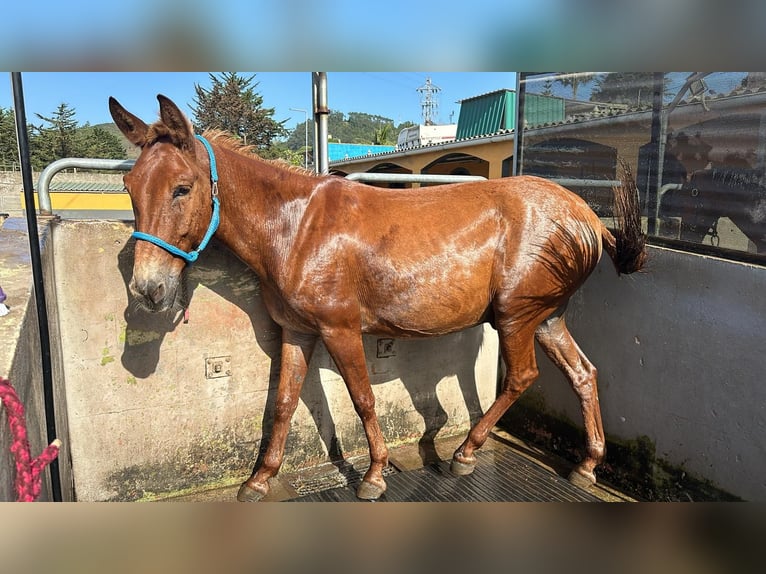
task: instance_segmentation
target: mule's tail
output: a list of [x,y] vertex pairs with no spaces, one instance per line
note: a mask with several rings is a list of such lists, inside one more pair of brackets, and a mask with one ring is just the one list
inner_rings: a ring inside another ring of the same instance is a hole
[[618,274],[630,274],[642,269],[646,261],[647,256],[646,247],[646,236],[642,230],[640,208],[636,183],[633,178],[629,166],[624,161],[620,159],[620,180],[622,185],[613,187],[615,229],[611,231],[602,225],[602,242],[605,249],[612,259],[617,270]]

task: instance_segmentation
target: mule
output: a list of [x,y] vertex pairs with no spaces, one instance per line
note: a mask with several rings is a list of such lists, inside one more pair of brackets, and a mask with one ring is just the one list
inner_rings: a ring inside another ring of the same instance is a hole
[[450,469],[457,475],[471,474],[476,462],[475,451],[483,445],[496,422],[537,376],[534,340],[566,375],[580,401],[586,434],[585,455],[569,476],[572,482],[586,486],[596,483],[594,469],[604,459],[605,443],[597,392],[597,371],[568,332],[563,313],[567,301],[593,270],[605,249],[621,274],[641,269],[646,256],[634,185],[615,188],[620,231],[610,232],[581,198],[549,180],[526,176],[412,189],[385,189],[264,160],[218,131],[196,136],[188,119],[170,99],[158,94],[160,119],[149,126],[110,97],[110,113],[122,133],[142,151],[123,182],[132,200],[137,238],[130,293],[149,310],[162,311],[174,307],[183,269],[214,236],[253,269],[261,281],[263,301],[272,318],[282,327],[281,364],[272,433],[261,464],[239,490],[239,501],[258,501],[269,492],[269,479],[277,474],[282,462],[288,430],[314,348],[321,338],[346,384],[369,444],[370,464],[356,493],[360,499],[377,500],[387,489],[382,472],[388,462],[388,452],[376,413],[362,342],[363,333],[396,338],[438,336],[488,322],[496,329],[506,369],[501,391],[452,456]]

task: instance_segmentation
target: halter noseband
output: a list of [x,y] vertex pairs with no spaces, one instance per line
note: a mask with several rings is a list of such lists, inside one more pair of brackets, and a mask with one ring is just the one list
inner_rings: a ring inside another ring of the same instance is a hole
[[185,252],[177,247],[172,245],[157,237],[143,232],[135,231],[131,235],[139,240],[144,240],[164,249],[190,264],[196,261],[201,251],[205,249],[209,241],[218,228],[220,220],[219,218],[218,179],[217,169],[213,150],[208,141],[200,135],[194,136],[203,143],[207,151],[209,156],[211,176],[212,198],[213,211],[210,224],[204,236],[197,249],[189,252]]

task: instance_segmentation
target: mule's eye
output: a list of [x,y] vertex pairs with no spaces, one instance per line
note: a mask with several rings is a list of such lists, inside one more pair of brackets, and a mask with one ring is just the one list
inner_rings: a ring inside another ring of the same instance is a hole
[[190,187],[188,186],[180,185],[182,186],[177,186],[173,191],[173,199],[187,195],[190,191]]

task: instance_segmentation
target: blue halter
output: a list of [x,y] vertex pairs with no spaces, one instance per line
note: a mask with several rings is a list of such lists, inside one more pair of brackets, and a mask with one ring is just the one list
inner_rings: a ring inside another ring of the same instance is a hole
[[220,209],[218,195],[218,176],[214,153],[212,148],[207,140],[199,135],[194,136],[203,143],[207,151],[209,156],[211,176],[213,212],[208,229],[199,245],[197,249],[190,252],[186,252],[176,247],[153,235],[137,231],[132,232],[132,236],[139,240],[144,240],[162,248],[190,264],[197,260],[201,251],[205,249],[209,241],[216,231],[219,225],[220,220],[219,213]]

